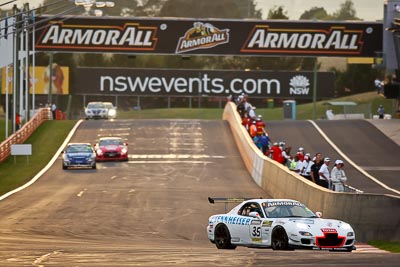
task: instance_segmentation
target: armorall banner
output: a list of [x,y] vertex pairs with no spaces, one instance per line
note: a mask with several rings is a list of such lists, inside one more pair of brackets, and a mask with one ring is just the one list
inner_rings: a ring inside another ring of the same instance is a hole
[[68,16],[55,18],[40,16],[35,19],[39,25],[37,33],[35,46],[38,51],[84,52],[144,54],[219,55],[297,56],[314,57],[318,56],[351,57],[374,57],[374,52],[382,51],[382,23],[366,22],[318,22],[306,21],[238,20],[155,18],[84,17]]
[[[226,70],[192,70],[170,69],[143,69],[121,68],[85,68],[81,67],[76,69],[74,89],[77,95],[94,95],[147,96],[218,96],[222,97],[231,95],[236,96],[243,93],[252,97],[304,99],[313,99],[313,71],[300,71],[296,72],[282,71],[248,71]],[[335,76],[333,72],[318,72],[317,79],[317,98],[332,98],[334,94],[334,86]]]

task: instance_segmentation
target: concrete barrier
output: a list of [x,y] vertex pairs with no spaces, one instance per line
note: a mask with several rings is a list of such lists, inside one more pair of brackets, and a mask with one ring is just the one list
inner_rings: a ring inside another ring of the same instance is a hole
[[299,175],[290,171],[287,167],[280,164],[263,155],[260,150],[256,147],[246,130],[242,125],[240,116],[236,111],[236,107],[234,103],[228,102],[225,107],[223,115],[223,119],[228,121],[237,146],[247,169],[256,183],[269,195],[274,198],[285,198],[294,199],[304,203],[314,211],[321,211],[324,218],[332,218],[342,220],[351,224],[354,228],[356,232],[356,237],[358,241],[366,242],[372,240],[400,241],[400,197],[392,195],[345,193],[334,192],[318,186],[312,182],[305,179]]

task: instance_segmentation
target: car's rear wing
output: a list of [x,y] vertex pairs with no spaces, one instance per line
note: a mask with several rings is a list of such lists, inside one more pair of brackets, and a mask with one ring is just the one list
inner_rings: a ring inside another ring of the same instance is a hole
[[208,200],[210,204],[221,203],[240,203],[247,200],[253,199],[255,198],[251,198],[233,197],[208,197]]
[[240,203],[244,201],[253,199],[255,198],[251,198],[233,197],[208,197],[208,200],[210,204],[220,203],[224,203],[225,205],[225,214],[227,211],[229,202],[230,203]]

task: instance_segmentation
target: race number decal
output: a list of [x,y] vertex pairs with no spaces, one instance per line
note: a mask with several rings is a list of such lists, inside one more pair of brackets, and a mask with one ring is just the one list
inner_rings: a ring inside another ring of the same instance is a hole
[[253,242],[261,242],[262,240],[262,235],[261,226],[259,225],[253,225],[250,227],[250,231],[251,239]]

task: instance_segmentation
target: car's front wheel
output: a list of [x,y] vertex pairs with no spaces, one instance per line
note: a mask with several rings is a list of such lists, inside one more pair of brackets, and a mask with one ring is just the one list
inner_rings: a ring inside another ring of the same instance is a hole
[[273,230],[271,240],[272,249],[275,250],[289,250],[288,237],[284,228],[279,226]]
[[237,247],[236,246],[231,244],[231,237],[228,228],[224,225],[218,225],[215,230],[214,236],[214,240],[215,244],[218,249],[234,249]]

